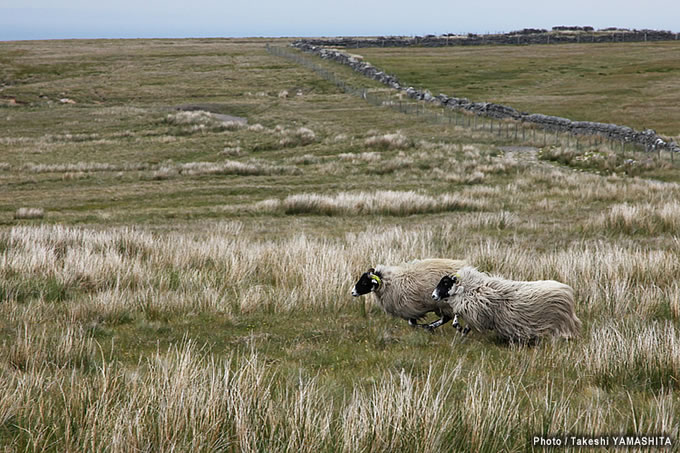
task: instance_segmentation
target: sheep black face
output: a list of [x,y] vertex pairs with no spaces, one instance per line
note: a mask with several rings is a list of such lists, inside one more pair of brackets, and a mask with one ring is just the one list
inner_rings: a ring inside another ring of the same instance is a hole
[[355,285],[352,291],[352,296],[356,297],[367,294],[378,289],[381,283],[380,276],[375,274],[375,270],[372,268],[362,275]]
[[456,276],[449,276],[447,275],[442,278],[435,289],[432,294],[432,298],[435,300],[443,300],[448,298],[454,295],[459,292],[458,279]]

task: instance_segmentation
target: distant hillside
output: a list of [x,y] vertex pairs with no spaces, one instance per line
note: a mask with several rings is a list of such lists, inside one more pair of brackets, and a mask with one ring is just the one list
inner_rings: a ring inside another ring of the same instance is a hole
[[400,47],[413,46],[436,47],[459,45],[519,45],[542,44],[589,43],[666,41],[679,39],[680,34],[669,31],[649,30],[634,30],[619,28],[610,28],[595,30],[591,27],[555,26],[550,31],[543,29],[524,29],[507,33],[489,34],[471,34],[464,35],[452,34],[417,36],[413,37],[395,36],[370,37],[362,38],[352,37],[313,39],[306,39],[305,42],[314,45],[357,48],[362,47]]

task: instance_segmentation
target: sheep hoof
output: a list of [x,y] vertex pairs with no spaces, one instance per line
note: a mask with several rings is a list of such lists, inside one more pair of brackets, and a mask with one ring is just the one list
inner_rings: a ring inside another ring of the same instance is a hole
[[468,326],[466,326],[466,327],[462,329],[462,336],[466,336],[470,331],[470,327]]

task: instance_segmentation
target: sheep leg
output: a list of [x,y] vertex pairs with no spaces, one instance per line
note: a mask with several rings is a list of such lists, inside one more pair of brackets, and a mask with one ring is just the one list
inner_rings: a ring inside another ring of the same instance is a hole
[[442,315],[442,317],[438,320],[430,323],[424,326],[427,330],[432,331],[438,327],[450,321],[451,319],[450,317],[446,315]]
[[462,329],[459,323],[457,314],[455,314],[453,320],[453,324],[452,322],[453,327],[457,329],[459,332],[463,330]]
[[453,327],[455,327],[460,333],[461,331],[462,336],[466,336],[469,332],[471,327],[467,326],[463,328],[460,324],[458,320],[458,315],[456,314],[453,319]]
[[412,327],[418,327],[422,328],[427,329],[429,328],[429,324],[419,324],[417,321],[417,319],[408,319],[408,324]]
[[419,324],[416,319],[409,319],[408,322],[411,327],[419,327],[427,330],[432,331],[438,327],[448,322],[451,318],[445,315],[443,315],[441,319],[435,321],[428,324]]

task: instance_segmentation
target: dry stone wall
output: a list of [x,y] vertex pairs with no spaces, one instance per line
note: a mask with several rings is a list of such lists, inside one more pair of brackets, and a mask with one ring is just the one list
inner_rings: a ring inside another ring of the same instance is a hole
[[553,132],[564,132],[581,135],[597,135],[612,140],[643,145],[647,151],[664,150],[674,152],[680,152],[680,148],[675,142],[666,140],[651,129],[639,131],[629,127],[605,123],[582,121],[575,121],[565,118],[535,113],[520,112],[509,106],[485,102],[473,102],[466,98],[453,97],[442,94],[434,96],[428,91],[405,86],[394,76],[388,74],[369,63],[350,54],[326,46],[337,46],[337,40],[324,41],[324,47],[318,44],[320,40],[300,40],[293,43],[292,46],[309,53],[315,54],[324,59],[332,60],[348,66],[367,77],[380,82],[394,89],[402,91],[411,99],[421,100],[439,104],[444,107],[457,110],[467,111],[475,114],[498,119],[510,119],[534,125]]

